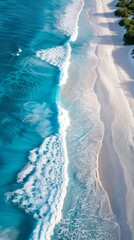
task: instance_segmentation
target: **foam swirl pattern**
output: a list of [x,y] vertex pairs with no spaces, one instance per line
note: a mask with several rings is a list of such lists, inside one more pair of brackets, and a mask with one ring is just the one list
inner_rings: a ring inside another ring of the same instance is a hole
[[[48,232],[51,225],[59,220],[61,212],[62,198],[62,194],[64,197],[64,193],[66,186],[67,182],[66,175],[66,170],[65,166],[66,162],[64,151],[62,143],[62,138],[60,135],[51,136],[46,139],[39,149],[37,148],[31,151],[29,158],[30,162],[19,174],[18,178],[18,182],[23,184],[23,187],[11,193],[6,194],[14,203],[19,205],[19,207],[23,208],[27,213],[31,213],[35,219],[40,220],[44,223],[44,229],[40,229],[42,237],[43,233],[47,240],[49,236]],[[39,236],[32,239],[45,239],[40,236],[40,232],[35,234]],[[27,180],[24,184],[23,182],[27,177]]]

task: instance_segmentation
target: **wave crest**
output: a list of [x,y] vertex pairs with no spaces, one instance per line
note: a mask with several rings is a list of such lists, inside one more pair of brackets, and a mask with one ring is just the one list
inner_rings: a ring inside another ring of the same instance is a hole
[[44,60],[54,66],[56,66],[60,68],[62,71],[66,64],[67,52],[69,47],[68,43],[67,45],[54,47],[53,48],[49,48],[44,50],[41,50],[36,52],[36,56],[40,58],[42,60]]

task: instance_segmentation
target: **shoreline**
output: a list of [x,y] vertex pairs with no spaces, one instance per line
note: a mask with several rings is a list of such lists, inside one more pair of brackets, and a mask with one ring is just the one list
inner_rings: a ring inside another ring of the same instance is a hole
[[109,197],[111,208],[121,228],[121,240],[132,240],[134,237],[133,223],[134,225],[133,190],[133,186],[134,180],[133,175],[134,165],[132,161],[134,150],[133,132],[134,126],[133,120],[134,112],[134,99],[133,101],[134,92],[131,88],[133,72],[133,65],[132,61],[129,57],[130,50],[133,46],[123,46],[121,38],[122,38],[122,28],[118,26],[118,19],[114,17],[115,1],[107,0],[107,5],[104,0],[101,0],[96,2],[96,13],[93,15],[98,19],[93,19],[97,25],[97,37],[100,41],[97,46],[95,52],[99,62],[96,70],[97,78],[94,89],[101,109],[100,111],[101,119],[104,125],[104,136],[100,152],[98,158],[98,162],[99,178]]
[[[101,188],[101,181],[99,184],[98,167],[98,157],[103,137],[103,132],[104,130],[102,122],[100,119],[100,107],[94,87],[97,79],[97,68],[99,63],[97,54],[96,53],[96,46],[97,48],[99,38],[96,38],[94,43],[94,36],[93,25],[97,26],[92,20],[94,16],[95,3],[90,5],[88,1],[84,6],[83,10],[80,16],[78,38],[72,49],[69,69],[68,74],[68,79],[65,85],[63,85],[61,98],[64,109],[68,110],[71,124],[67,131],[67,145],[69,161],[68,174],[70,180],[68,185],[67,194],[64,202],[63,213],[63,219],[60,224],[60,230],[64,224],[65,232],[69,234],[68,236],[72,236],[73,231],[78,232],[77,236],[82,239],[83,235],[81,235],[84,226],[84,232],[87,228],[87,239],[92,238],[90,237],[99,239],[102,238],[107,240],[109,235],[109,239],[120,239],[120,229],[111,208],[107,192]],[[79,202],[80,206],[76,206],[75,202]],[[68,215],[68,210],[73,213]],[[94,231],[89,227],[94,226]],[[85,227],[85,221],[86,219],[87,226]],[[73,225],[66,224],[66,221]],[[83,211],[84,213],[84,220],[83,217]],[[96,180],[98,176],[98,181]],[[76,221],[77,227],[75,224]]]

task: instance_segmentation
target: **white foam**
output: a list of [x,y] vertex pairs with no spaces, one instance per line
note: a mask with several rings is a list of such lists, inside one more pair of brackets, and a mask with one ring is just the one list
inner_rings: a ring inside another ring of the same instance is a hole
[[81,12],[84,5],[84,1],[82,0],[75,0],[71,2],[73,3],[68,4],[67,8],[66,8],[65,12],[61,18],[56,24],[57,29],[58,29],[65,33],[67,37],[68,36],[71,36],[71,41],[75,41],[77,39],[78,31],[78,21],[80,13]]
[[38,148],[36,148],[30,151],[29,160],[33,162],[35,162],[37,159],[38,154],[37,151],[38,153]]
[[42,60],[43,60],[49,63],[54,66],[57,66],[62,71],[62,75],[60,85],[61,85],[65,84],[68,77],[68,73],[67,75],[69,65],[70,61],[69,63],[71,52],[71,48],[69,43],[66,44],[62,46],[55,47],[46,49],[45,50],[41,50],[36,52],[36,56]]
[[18,181],[18,183],[23,182],[23,181],[27,176],[28,175],[32,172],[35,166],[31,164],[28,164],[23,170],[23,172],[20,172],[18,175],[17,183]]
[[18,48],[18,51],[15,53],[11,53],[12,56],[19,56],[22,51],[22,49]]
[[66,83],[68,76],[68,70],[70,63],[71,49],[70,45],[68,43],[68,49],[66,57],[63,68],[62,71],[63,69],[62,73],[61,82],[60,80],[60,85],[64,85]]
[[20,54],[22,51],[23,50],[19,48],[18,50]]
[[64,61],[65,63],[66,53],[66,48],[63,46],[59,46],[57,47],[49,48],[44,50],[40,50],[36,52],[36,56],[40,58],[42,60],[44,60],[52,65],[59,67],[61,69],[63,69]]
[[[42,49],[36,52],[36,57],[40,58],[40,59],[45,61],[49,63],[54,66],[56,66],[62,71],[62,75],[61,79],[60,84],[61,85],[65,84],[68,77],[68,69],[70,62],[69,63],[71,52],[71,48],[69,42],[64,45],[46,49]],[[68,36],[71,36],[70,41],[74,41],[77,39],[78,31],[78,22],[79,16],[82,10],[84,5],[84,1],[82,0],[77,0],[79,1],[74,1],[70,4],[67,7],[64,14],[61,18],[56,24],[57,29],[58,29],[63,32]]]
[[[37,219],[38,221],[37,225],[32,237],[32,240],[38,239],[43,240],[49,240],[53,232],[54,226],[60,221],[61,217],[61,212],[64,200],[66,193],[66,188],[68,184],[68,177],[67,170],[68,162],[66,146],[65,139],[65,130],[69,124],[68,113],[63,108],[59,107],[60,114],[59,115],[59,120],[61,128],[59,134],[51,136],[45,139],[43,143],[40,148],[37,148],[30,152],[30,164],[27,165],[18,176],[18,182],[22,182],[27,175],[28,177],[26,183],[24,183],[23,187],[7,194],[8,199],[10,198],[13,203],[17,204],[27,212],[33,214],[33,217]],[[33,160],[31,159],[33,155]]]
[[58,117],[62,131],[62,134],[64,131],[64,135],[66,138],[66,131],[67,129],[70,125],[70,121],[68,113],[69,112],[60,106],[59,107],[59,116]]
[[49,48],[44,50],[40,50],[36,52],[36,56],[40,58],[42,60],[44,60],[54,66],[56,66],[60,68],[62,71],[65,65],[66,59],[68,54],[67,54],[69,46],[69,44],[67,44],[63,46],[52,47],[54,48]]

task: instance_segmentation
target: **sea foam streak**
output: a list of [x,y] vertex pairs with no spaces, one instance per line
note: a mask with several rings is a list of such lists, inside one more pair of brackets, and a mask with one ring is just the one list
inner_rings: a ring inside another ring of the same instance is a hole
[[[67,171],[68,161],[65,138],[66,134],[66,130],[69,124],[69,120],[67,111],[60,107],[58,102],[59,115],[58,120],[59,118],[60,129],[58,134],[47,136],[41,146],[32,150],[29,155],[29,162],[25,168],[18,174],[18,183],[22,183],[22,187],[12,192],[7,193],[7,198],[12,200],[12,202],[18,205],[28,213],[32,214],[37,221],[36,227],[31,236],[30,240],[49,240],[55,226],[61,219],[61,213],[68,183],[68,178]],[[57,67],[61,70],[61,84],[65,84],[67,77],[67,73],[71,51],[70,44],[66,42],[66,44],[52,48],[47,49],[36,52],[36,57]],[[77,4],[75,1],[68,5],[64,15],[55,26],[64,33],[71,36],[73,34],[76,39],[77,26],[78,18],[84,2],[80,0]],[[37,105],[33,107],[30,102],[25,104],[26,110],[31,109],[27,113],[24,122],[30,122],[30,124],[34,124],[38,123],[41,124],[40,117],[44,108],[44,106]],[[46,119],[45,123],[47,127],[50,125]],[[73,36],[70,40],[74,40]],[[70,21],[67,20],[69,16]],[[50,114],[49,110],[46,111]],[[42,137],[43,133],[40,132]],[[45,113],[44,116],[46,118]]]

